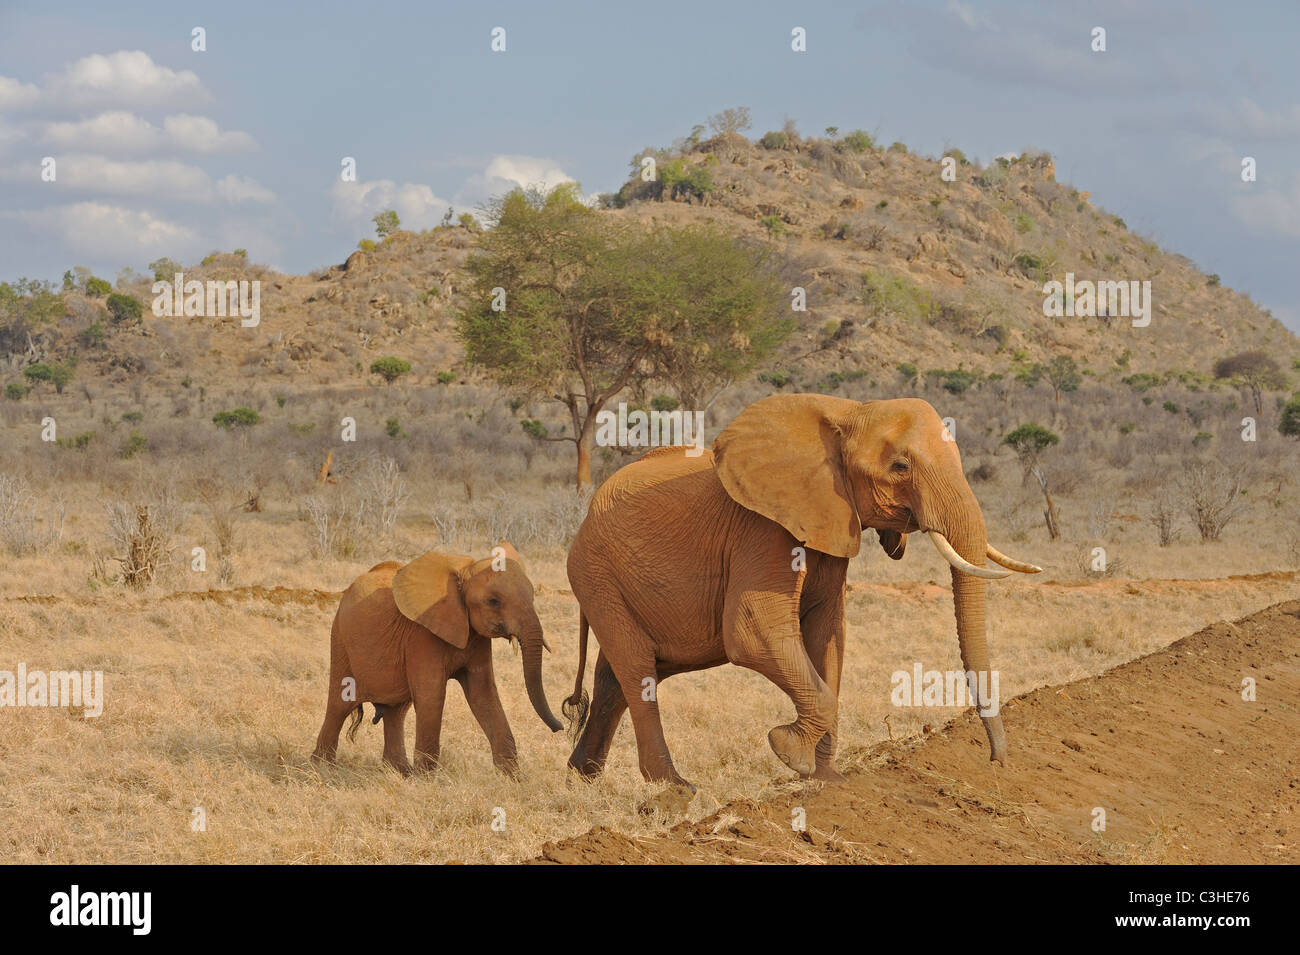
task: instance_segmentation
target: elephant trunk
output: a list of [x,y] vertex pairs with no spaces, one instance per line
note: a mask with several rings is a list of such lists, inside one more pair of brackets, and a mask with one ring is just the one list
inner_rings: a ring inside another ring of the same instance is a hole
[[[986,614],[987,582],[954,567],[951,571],[957,632],[962,662],[971,684],[971,698],[984,724],[990,747],[990,759],[1002,764],[1005,758],[1005,736],[1001,718],[998,712],[997,682],[990,667],[986,637]],[[983,517],[971,493],[967,490],[968,503],[945,536],[963,559],[979,567],[984,567],[987,547]]]
[[562,729],[562,723],[553,715],[546,698],[542,676],[542,654],[545,643],[540,623],[539,621],[520,638],[523,671],[527,695],[536,713],[553,733]]

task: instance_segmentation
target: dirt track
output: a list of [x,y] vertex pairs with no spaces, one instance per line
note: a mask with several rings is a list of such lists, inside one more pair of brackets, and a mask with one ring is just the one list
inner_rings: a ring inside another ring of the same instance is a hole
[[[1009,757],[1005,768],[989,763],[984,729],[971,713],[929,737],[841,755],[847,783],[794,785],[788,794],[765,802],[740,801],[697,823],[683,823],[656,838],[634,839],[605,828],[544,847],[539,863],[1120,863],[1300,863],[1300,599],[1280,603],[1232,623],[1218,623],[1153,654],[1066,686],[1041,688],[1004,704]],[[1243,678],[1256,680],[1256,702],[1242,701]],[[1105,809],[1105,832],[1093,832],[1094,809]],[[795,832],[791,818],[802,808],[807,831]]]

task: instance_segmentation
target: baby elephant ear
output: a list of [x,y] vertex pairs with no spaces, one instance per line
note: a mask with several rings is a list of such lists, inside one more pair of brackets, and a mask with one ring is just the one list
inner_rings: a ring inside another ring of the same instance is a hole
[[491,550],[490,557],[495,562],[499,557],[517,562],[522,568],[524,565],[522,559],[516,550],[509,542],[502,538]]
[[404,617],[422,625],[444,641],[460,649],[466,648],[469,632],[467,612],[461,592],[459,573],[473,564],[473,558],[430,552],[417,558],[400,569],[393,578],[393,595],[398,608]]
[[798,541],[832,556],[853,557],[859,552],[861,525],[846,486],[840,422],[862,407],[859,403],[829,396],[780,394],[764,398],[745,409],[712,442],[716,471],[727,493],[740,505],[782,525]]

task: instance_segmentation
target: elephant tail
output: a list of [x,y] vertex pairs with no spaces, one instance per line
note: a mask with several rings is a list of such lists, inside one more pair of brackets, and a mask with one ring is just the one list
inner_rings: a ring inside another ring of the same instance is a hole
[[362,722],[364,714],[364,704],[358,703],[357,707],[352,713],[350,719],[350,723],[347,730],[347,737],[350,742],[355,742],[356,735],[359,727]]
[[586,722],[589,709],[590,699],[583,687],[585,672],[589,630],[588,618],[580,611],[579,659],[573,694],[562,702],[562,713],[569,724],[569,736],[576,741]]

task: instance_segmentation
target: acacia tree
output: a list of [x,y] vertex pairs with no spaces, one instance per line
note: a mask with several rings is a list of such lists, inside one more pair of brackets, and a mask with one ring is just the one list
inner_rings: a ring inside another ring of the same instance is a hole
[[664,227],[644,231],[586,207],[572,183],[550,190],[516,190],[488,205],[481,251],[467,263],[472,281],[458,319],[458,333],[469,361],[482,367],[503,387],[562,403],[569,415],[565,433],[553,437],[539,421],[522,422],[525,431],[538,440],[573,441],[577,452],[577,486],[589,485],[597,414],[624,389],[642,390],[647,380],[660,375],[698,401],[704,387],[754,365],[791,331],[793,323],[781,315],[782,295],[761,249],[745,249],[718,231]]
[[1055,405],[1059,407],[1061,393],[1071,393],[1077,390],[1082,380],[1081,374],[1073,357],[1066,355],[1061,355],[1053,358],[1047,365],[1043,366],[1042,372],[1053,390]]
[[1027,477],[1032,474],[1038,482],[1046,504],[1044,516],[1050,539],[1057,540],[1060,536],[1057,510],[1049,492],[1047,479],[1040,462],[1040,455],[1048,448],[1059,443],[1059,436],[1050,430],[1035,423],[1029,423],[1020,426],[1005,436],[1002,443],[1013,448],[1025,469]]
[[1236,386],[1248,389],[1252,396],[1256,414],[1261,414],[1263,393],[1266,389],[1281,389],[1287,386],[1287,378],[1274,358],[1261,350],[1240,353],[1217,361],[1213,369],[1214,376],[1219,379],[1226,379]]

